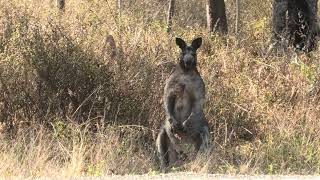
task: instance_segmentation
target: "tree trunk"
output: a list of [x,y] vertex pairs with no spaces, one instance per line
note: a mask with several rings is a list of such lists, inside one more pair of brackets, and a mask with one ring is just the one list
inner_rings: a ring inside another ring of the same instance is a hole
[[306,52],[310,52],[316,48],[316,36],[318,36],[319,31],[317,14],[318,6],[317,8],[318,0],[274,0],[273,5],[273,15],[272,19],[273,31],[273,44],[286,44],[292,46],[296,49],[301,50]]
[[223,34],[227,34],[228,30],[226,14],[225,4],[224,0],[207,0],[207,22],[208,30],[211,32],[218,32]]
[[167,32],[170,33],[172,28],[172,19],[174,14],[174,10],[175,0],[170,0],[168,12],[167,23]]
[[118,12],[120,18],[122,14],[122,3],[123,5],[122,0],[118,0]]
[[272,25],[273,27],[273,37],[275,41],[279,41],[285,38],[287,38],[287,16],[286,14],[288,10],[288,0],[274,0],[273,5]]
[[64,11],[65,5],[65,0],[57,0],[57,5],[59,9],[59,10]]
[[240,0],[236,0],[236,16],[235,31],[235,32],[238,37],[239,29],[240,15]]

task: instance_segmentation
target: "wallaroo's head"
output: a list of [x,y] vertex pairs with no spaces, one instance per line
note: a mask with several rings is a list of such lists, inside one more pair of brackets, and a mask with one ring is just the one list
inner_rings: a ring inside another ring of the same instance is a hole
[[202,42],[202,38],[197,38],[192,41],[191,46],[188,46],[186,42],[182,39],[180,38],[176,38],[176,43],[179,47],[181,49],[180,60],[180,65],[183,69],[187,70],[191,70],[195,68],[196,68],[197,62],[197,56],[196,52],[199,47],[201,46]]

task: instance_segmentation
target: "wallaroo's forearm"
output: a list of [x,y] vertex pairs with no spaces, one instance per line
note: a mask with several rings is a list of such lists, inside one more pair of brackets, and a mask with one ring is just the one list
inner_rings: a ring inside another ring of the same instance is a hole
[[174,116],[174,108],[175,100],[175,96],[168,96],[165,100],[165,108],[166,116],[169,118],[173,118]]
[[202,112],[202,108],[201,107],[203,106],[200,105],[196,105],[198,106],[193,106],[191,110],[191,114],[196,114],[200,112],[201,110]]
[[204,98],[200,100],[192,105],[191,112],[191,114],[194,113],[192,114],[196,114],[203,111],[204,103]]

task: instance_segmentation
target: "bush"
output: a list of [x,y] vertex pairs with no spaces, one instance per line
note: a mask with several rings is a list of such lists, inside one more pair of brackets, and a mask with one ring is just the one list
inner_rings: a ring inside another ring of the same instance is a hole
[[[224,38],[206,32],[203,1],[185,1],[177,2],[177,12],[174,18],[173,34],[168,36],[165,30],[165,21],[167,4],[163,1],[125,1],[120,14],[116,2],[106,1],[67,1],[65,12],[59,12],[51,1],[15,1],[5,2],[0,0],[0,51],[0,150],[0,161],[6,174],[42,175],[51,172],[51,167],[57,174],[65,168],[68,172],[91,175],[137,173],[157,173],[157,164],[154,154],[154,141],[159,127],[164,118],[162,98],[164,83],[170,74],[179,54],[172,37],[181,36],[190,40],[197,36],[202,36],[205,41],[198,54],[199,70],[205,81],[207,96],[205,104],[205,113],[208,120],[216,149],[209,157],[187,162],[179,170],[216,173],[268,173],[273,174],[310,173],[315,174],[319,173],[319,96],[319,84],[318,51],[307,55],[291,52],[280,55],[270,54],[266,57],[271,29],[270,25],[271,1],[253,1],[243,2],[241,28],[239,37],[232,31],[235,17],[233,1],[227,2],[230,34]],[[40,164],[34,164],[33,169],[20,172],[21,168],[25,170],[37,155]],[[30,151],[24,147],[37,147],[47,153],[38,153],[37,148]],[[6,137],[5,130],[10,130],[12,140]],[[18,168],[9,167],[18,165],[20,161],[24,163]],[[189,12],[203,11],[197,15]]]

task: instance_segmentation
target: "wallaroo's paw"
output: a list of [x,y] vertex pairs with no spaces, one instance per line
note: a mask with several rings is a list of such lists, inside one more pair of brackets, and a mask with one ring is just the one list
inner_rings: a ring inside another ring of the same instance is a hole
[[176,118],[171,117],[168,117],[167,119],[171,125],[172,124],[177,121],[174,119]]
[[192,118],[194,118],[190,116],[189,118],[185,120],[182,124],[183,130],[184,132],[188,132],[191,128],[192,130],[192,125],[194,121],[193,120]]
[[171,124],[171,130],[173,134],[178,134],[183,131],[183,127],[181,123],[177,121],[173,121]]

